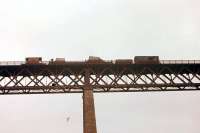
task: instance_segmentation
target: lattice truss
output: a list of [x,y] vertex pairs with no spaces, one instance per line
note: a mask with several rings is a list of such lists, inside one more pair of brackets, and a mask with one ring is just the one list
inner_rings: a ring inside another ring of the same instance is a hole
[[[90,74],[89,79],[90,77],[90,86],[94,92],[114,92],[147,91],[164,91],[187,90],[196,90],[200,89],[200,72],[193,72],[193,71],[183,67],[177,72],[172,71],[169,67],[164,67],[158,71],[154,71],[150,68],[144,67],[141,71],[137,72],[129,68],[124,67],[123,69],[115,70],[115,71],[111,68],[108,67],[96,72],[93,68],[87,68]],[[36,74],[31,72],[29,69],[22,69],[19,73],[15,74],[11,74],[7,69],[2,70],[0,71],[6,73],[7,76],[0,76],[0,94],[20,94],[55,93],[81,93],[84,88],[84,81],[86,69],[81,70],[77,73],[78,72],[74,72],[69,68],[67,68],[62,70],[58,73],[53,72],[49,70],[41,70],[41,72]],[[26,75],[21,74],[26,72]]]

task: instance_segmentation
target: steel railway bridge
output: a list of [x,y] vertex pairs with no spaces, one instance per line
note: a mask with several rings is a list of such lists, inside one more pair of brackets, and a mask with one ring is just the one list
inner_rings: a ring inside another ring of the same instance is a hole
[[57,64],[51,65],[46,63],[34,65],[27,65],[22,62],[0,62],[0,95],[23,94],[44,94],[67,93],[83,93],[83,119],[84,133],[97,133],[96,128],[96,121],[95,114],[93,93],[118,92],[143,92],[150,91],[148,92],[161,91],[191,91],[200,90],[200,61],[195,60],[191,61],[186,60],[182,61],[170,61],[164,60],[166,61],[160,61],[160,64],[105,64],[88,64],[84,62],[75,63]]

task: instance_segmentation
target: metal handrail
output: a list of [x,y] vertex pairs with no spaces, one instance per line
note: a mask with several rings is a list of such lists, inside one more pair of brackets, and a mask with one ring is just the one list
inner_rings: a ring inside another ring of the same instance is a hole
[[[160,64],[200,64],[200,60],[160,60]],[[0,66],[7,65],[21,65],[27,63],[24,61],[0,61]],[[50,61],[42,61],[41,64],[46,64],[46,65],[50,64]],[[115,60],[111,60],[111,61],[106,60],[105,63],[107,62],[111,63],[109,62],[113,62],[114,64]],[[75,62],[73,61],[68,61],[65,63],[70,62]],[[83,62],[83,63],[86,61],[76,61],[79,62]],[[134,62],[133,60],[133,64],[135,64]]]
[[163,64],[200,64],[200,60],[160,60],[160,63]]

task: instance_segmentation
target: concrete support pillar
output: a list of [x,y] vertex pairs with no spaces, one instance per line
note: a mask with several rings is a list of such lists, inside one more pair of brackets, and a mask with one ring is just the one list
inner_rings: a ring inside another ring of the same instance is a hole
[[82,133],[97,133],[96,125],[95,110],[94,102],[93,91],[90,84],[89,73],[88,69],[87,71],[86,69],[85,80],[85,85],[83,93],[83,124],[84,132]]

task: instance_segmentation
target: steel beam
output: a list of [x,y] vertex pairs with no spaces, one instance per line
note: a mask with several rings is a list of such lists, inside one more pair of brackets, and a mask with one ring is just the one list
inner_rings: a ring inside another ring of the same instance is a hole
[[85,81],[84,77],[86,68],[90,72],[89,77],[90,83],[89,81],[90,87],[94,93],[105,92],[130,92],[153,91],[177,91],[200,90],[200,64],[182,64],[176,65],[178,64],[165,65],[161,64],[157,65],[138,65],[111,65],[107,66],[97,65],[80,66],[48,66],[8,66],[0,67],[0,95],[17,94],[42,94],[65,93],[83,93],[83,88],[85,88]]

